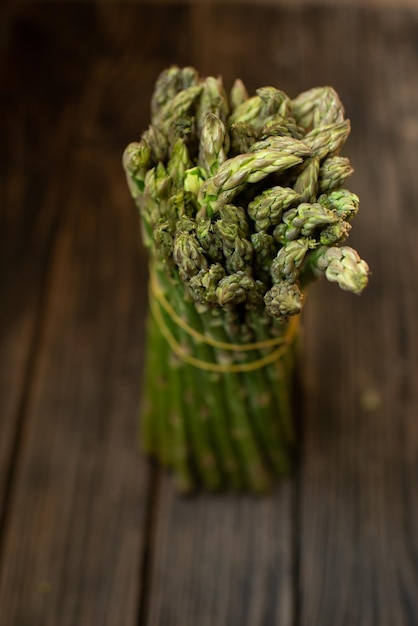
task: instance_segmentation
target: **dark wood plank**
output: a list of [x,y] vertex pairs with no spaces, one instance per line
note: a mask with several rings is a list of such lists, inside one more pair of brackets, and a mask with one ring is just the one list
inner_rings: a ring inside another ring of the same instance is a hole
[[[27,404],[27,385],[33,372],[34,359],[42,330],[43,309],[49,263],[61,217],[60,208],[66,191],[60,182],[68,157],[77,120],[75,106],[87,76],[87,64],[79,72],[82,49],[71,56],[64,54],[58,38],[42,29],[42,25],[27,19],[15,9],[16,16],[13,20],[11,7],[7,12],[2,11],[2,45],[5,51],[1,58],[0,100],[1,104],[0,131],[2,150],[0,176],[2,204],[0,214],[1,225],[0,230],[0,297],[2,304],[0,311],[0,357],[2,365],[0,369],[0,404],[1,426],[0,451],[0,503],[6,495],[12,477],[11,471]],[[60,58],[60,73],[56,72],[53,89],[47,75],[51,70],[49,46],[56,50]]]
[[[10,53],[10,76],[18,70],[23,74],[16,85],[13,103],[27,98],[28,124],[22,127],[20,119],[7,118],[21,134],[19,148],[26,154],[28,180],[18,173],[28,199],[17,220],[13,212],[19,198],[11,198],[11,225],[23,242],[18,252],[27,258],[22,269],[29,268],[44,240],[28,236],[33,224],[42,231],[46,224],[36,222],[35,206],[28,201],[35,192],[40,214],[51,214],[55,230],[47,265],[39,337],[27,386],[17,456],[11,482],[3,541],[0,588],[1,622],[15,626],[38,623],[56,625],[137,624],[140,590],[149,483],[148,465],[139,451],[137,413],[139,403],[147,287],[147,266],[140,247],[138,217],[129,196],[121,164],[122,149],[148,123],[140,114],[148,105],[155,76],[169,60],[174,44],[167,37],[165,53],[159,48],[160,16],[156,13],[155,28],[139,37],[143,23],[141,11],[113,11],[113,24],[94,5],[54,6],[49,3],[23,7],[15,25],[20,65]],[[32,274],[13,276],[9,267],[8,281],[16,280],[15,291],[24,291]],[[34,303],[25,299],[20,308],[29,316],[34,314]],[[164,13],[166,21],[179,14],[172,9]],[[11,301],[11,315],[17,306]]]
[[[358,300],[324,286],[310,301],[305,350],[305,432],[301,496],[300,563],[301,624],[416,625],[418,610],[418,430],[416,418],[418,402],[416,382],[418,376],[417,347],[417,275],[418,253],[414,241],[418,225],[416,212],[418,151],[416,66],[417,60],[418,14],[393,12],[364,15],[357,25],[346,23],[344,36],[349,43],[346,62],[357,71],[353,97],[357,98],[350,153],[356,170],[351,187],[361,196],[361,208],[352,239],[370,263],[373,274],[367,292]],[[342,35],[342,25],[329,34],[335,50]],[[319,51],[316,61],[323,67],[328,64]],[[343,75],[347,70],[345,64],[340,66]]]
[[[67,201],[68,214],[55,256],[51,290],[49,294],[47,327],[37,360],[6,532],[1,567],[0,603],[6,623],[25,624],[37,621],[47,624],[111,624],[120,619],[123,623],[136,624],[136,619],[148,473],[136,444],[136,419],[140,374],[140,358],[143,335],[144,307],[141,303],[141,286],[145,281],[145,271],[137,267],[137,244],[133,220],[120,220],[120,212],[130,208],[124,201],[124,181],[114,174],[114,156],[104,154],[91,166],[95,151],[85,147],[77,156],[77,171],[65,177],[73,190]],[[106,209],[108,198],[112,198],[112,210]],[[104,171],[108,172],[105,182],[102,177]]]
[[289,504],[292,500],[292,485],[289,479],[272,495],[261,498],[228,495],[211,497],[204,495],[189,500],[179,498],[173,491],[170,481],[165,479],[162,484],[153,546],[155,554],[152,569],[148,618],[149,626],[192,624],[204,626],[234,624],[292,624],[293,583],[292,552],[293,532]]

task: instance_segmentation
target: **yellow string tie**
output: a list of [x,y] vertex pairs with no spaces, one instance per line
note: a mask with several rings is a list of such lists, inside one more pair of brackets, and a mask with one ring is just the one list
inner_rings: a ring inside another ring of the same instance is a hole
[[[274,362],[285,352],[295,335],[299,325],[299,318],[292,317],[284,336],[251,343],[237,344],[219,341],[200,333],[184,321],[176,312],[169,303],[158,285],[155,273],[151,271],[150,280],[150,309],[163,335],[174,353],[182,360],[202,370],[224,373],[243,372],[253,371]],[[167,314],[176,324],[197,341],[220,349],[234,351],[252,351],[270,347],[279,346],[276,350],[265,356],[252,362],[240,363],[215,363],[201,360],[189,354],[179,343],[171,332],[163,316],[160,306],[164,309]]]

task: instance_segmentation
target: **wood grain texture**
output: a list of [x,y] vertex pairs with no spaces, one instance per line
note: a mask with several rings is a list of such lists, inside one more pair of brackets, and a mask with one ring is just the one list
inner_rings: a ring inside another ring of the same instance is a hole
[[[8,43],[1,65],[1,108],[0,127],[2,151],[0,176],[2,205],[1,210],[0,247],[1,331],[0,354],[2,365],[0,372],[0,407],[2,435],[0,439],[0,502],[8,488],[10,472],[28,400],[28,390],[43,327],[43,316],[48,277],[48,269],[61,213],[56,209],[62,202],[64,189],[56,183],[65,167],[76,123],[74,106],[76,93],[80,93],[85,77],[83,72],[73,72],[78,65],[77,56],[61,58],[61,70],[67,78],[56,76],[56,90],[52,91],[45,72],[51,69],[51,62],[47,59],[49,41],[42,37],[42,24],[38,28],[27,18],[12,20],[7,14],[1,25],[6,32],[7,16],[10,21],[8,31],[2,40],[2,44]],[[37,48],[37,62],[44,66],[42,72],[30,63],[34,47]]]
[[[121,108],[114,97],[110,104],[107,95],[118,80],[118,71],[106,61],[105,35],[100,39],[100,23],[94,7],[58,10],[46,5],[32,8],[15,26],[24,36],[20,45],[37,44],[23,50],[21,71],[31,83],[27,108],[31,117],[17,145],[31,162],[30,177],[21,176],[22,191],[27,199],[22,219],[29,222],[12,226],[19,236],[31,232],[31,224],[43,231],[35,216],[53,213],[55,229],[45,280],[40,337],[26,394],[27,398],[5,524],[1,565],[0,602],[2,624],[136,624],[149,472],[137,445],[137,421],[146,307],[146,264],[141,260],[138,221],[126,188],[120,155],[125,141],[123,124],[114,124]],[[38,238],[27,236],[20,252],[25,259],[25,268],[38,263],[36,255],[44,243],[38,232]],[[30,285],[31,274],[21,274],[15,289],[36,291],[37,285]],[[69,124],[63,117],[68,108],[71,112]],[[28,314],[35,308],[25,299]],[[17,96],[26,96],[21,84]],[[41,188],[46,194],[34,195]]]
[[[415,625],[418,613],[418,499],[417,348],[418,278],[414,269],[418,264],[418,250],[413,243],[418,227],[416,203],[418,184],[414,171],[418,158],[416,65],[417,57],[418,17],[405,14],[379,15],[368,14],[355,28],[347,22],[345,33],[352,46],[351,54],[358,67],[354,95],[356,103],[350,152],[356,171],[350,187],[361,196],[361,207],[352,241],[370,263],[373,275],[363,298],[354,299],[323,284],[310,303],[305,346],[305,432],[300,500],[301,518],[300,536],[301,576],[300,580],[301,624]],[[326,58],[316,59],[321,67],[326,67]],[[341,27],[331,31],[336,39]]]
[[292,603],[293,593],[292,545],[293,539],[291,513],[292,485],[288,480],[271,496],[259,498],[228,496],[202,496],[188,500],[175,495],[170,481],[164,479],[159,499],[153,541],[154,558],[151,567],[147,619],[149,626],[192,624],[207,626],[214,624],[277,624],[286,625],[292,623],[293,608]]
[[[388,9],[411,8],[416,9],[418,6],[418,0],[292,0],[291,6],[310,7],[342,8],[351,7],[363,9],[366,8]],[[268,6],[289,8],[289,0],[228,0],[229,4],[246,6],[250,5],[261,8]],[[220,5],[225,4],[223,0],[186,0],[180,4],[192,6],[216,4]],[[79,2],[88,3],[96,3],[102,5],[113,5],[120,4],[120,0],[78,0]],[[165,5],[169,4],[174,5],[179,4],[179,0],[146,0],[146,4],[153,5]],[[9,5],[26,3],[35,1],[37,0],[5,0]],[[133,5],[144,4],[143,0],[124,0],[124,3],[128,3]],[[48,0],[56,3],[67,4],[73,0]]]
[[[6,503],[0,558],[0,626],[59,625],[222,626],[231,625],[294,626],[415,626],[418,613],[418,575],[417,280],[418,92],[416,86],[418,14],[414,12],[286,6],[237,6],[230,4],[78,3],[22,3],[11,20],[2,70],[2,134],[8,160],[2,171],[2,259],[1,358],[8,367],[1,370],[0,500]],[[179,499],[165,474],[156,481],[137,445],[136,413],[139,399],[146,312],[146,258],[139,242],[139,225],[120,167],[122,149],[147,126],[152,85],[160,70],[171,63],[196,65],[202,74],[222,74],[227,86],[239,75],[251,90],[266,84],[275,84],[292,95],[313,85],[332,84],[340,94],[354,128],[346,148],[357,172],[348,186],[362,197],[350,242],[369,261],[373,273],[368,290],[359,299],[328,284],[317,285],[308,298],[304,323],[302,451],[300,472],[267,498],[207,497]]]

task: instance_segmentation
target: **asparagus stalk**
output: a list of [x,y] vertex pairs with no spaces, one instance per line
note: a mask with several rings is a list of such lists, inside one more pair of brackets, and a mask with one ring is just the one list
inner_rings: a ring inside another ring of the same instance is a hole
[[[189,445],[189,462],[195,473],[199,484],[208,489],[213,490],[219,489],[222,483],[220,465],[220,460],[217,455],[212,442],[213,436],[211,424],[212,417],[208,410],[208,406],[199,394],[203,387],[202,371],[194,367],[189,367],[183,361],[181,372],[181,378],[182,412],[188,435]],[[170,284],[163,274],[159,273],[159,283],[170,287],[169,291],[173,304],[186,321],[188,317],[187,305],[184,299],[180,285]],[[193,351],[195,347],[189,335],[168,316],[165,319],[170,332],[184,350]]]
[[[253,426],[248,411],[247,395],[248,391],[242,380],[242,376],[233,372],[225,372],[223,380],[229,414],[226,424],[236,452],[236,456],[240,471],[241,479],[246,489],[258,493],[263,493],[271,487],[271,476],[264,462],[263,453],[254,434]],[[209,328],[210,336],[215,339],[226,343],[230,343],[231,335],[226,330],[224,324],[211,324]]]
[[166,396],[166,390],[168,378],[161,365],[167,362],[168,354],[168,346],[159,330],[153,314],[148,316],[147,327],[147,351],[146,372],[144,383],[142,411],[142,439],[145,450],[149,455],[161,454],[161,459],[165,465],[170,466],[170,454],[166,444],[169,434],[166,418],[167,413]]
[[[184,362],[168,349],[165,354],[159,355],[159,359],[164,356],[168,357],[168,362],[170,374],[170,387],[166,417],[168,424],[168,430],[171,436],[170,447],[171,464],[175,472],[178,487],[181,492],[190,493],[196,490],[196,474],[194,466],[194,448],[191,442],[193,424],[189,423],[186,399],[187,395],[187,376]],[[161,328],[167,328],[172,334],[179,331],[173,324],[170,317],[159,307],[158,303],[154,301],[153,314],[161,332]],[[154,374],[158,377],[161,367]],[[158,349],[158,344],[153,346],[153,350]],[[160,460],[164,459],[159,451]]]

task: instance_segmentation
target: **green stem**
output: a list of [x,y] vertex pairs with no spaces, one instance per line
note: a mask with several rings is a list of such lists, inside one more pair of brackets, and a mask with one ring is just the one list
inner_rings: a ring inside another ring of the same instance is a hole
[[[252,431],[251,422],[248,410],[247,393],[243,385],[240,373],[234,372],[223,373],[224,395],[227,402],[226,409],[228,416],[230,435],[235,444],[236,452],[238,457],[245,486],[254,492],[266,492],[271,486],[271,476],[266,466],[257,441]],[[207,325],[211,336],[218,341],[229,342],[230,338],[222,324],[212,324]],[[217,349],[216,354],[218,360],[224,360],[229,356]],[[233,361],[233,354],[231,351],[229,358]]]
[[[223,373],[211,372],[198,370],[199,377],[201,384],[197,388],[200,395],[205,389],[205,396],[210,412],[208,418],[209,425],[225,481],[227,487],[236,490],[241,490],[244,486],[243,478],[240,471],[238,461],[228,425],[229,421],[228,414],[228,403],[224,392]],[[203,317],[197,311],[194,303],[183,300],[183,305],[187,310],[187,319],[194,329],[203,335],[208,329],[208,325],[203,323]],[[195,356],[204,362],[216,363],[216,354],[214,348],[206,343],[194,343]],[[198,404],[202,402],[201,397],[196,400]]]
[[146,366],[143,389],[143,395],[141,415],[141,422],[142,440],[145,452],[153,456],[157,456],[164,465],[169,464],[165,443],[168,436],[166,418],[167,407],[166,400],[166,383],[163,365],[166,360],[163,351],[165,347],[162,343],[160,334],[151,311],[148,316],[147,327]]
[[[266,383],[274,397],[274,404],[275,410],[272,414],[271,423],[278,439],[277,448],[282,450],[282,458],[283,464],[280,468],[280,458],[277,467],[280,476],[288,472],[291,452],[291,445],[294,439],[294,429],[291,404],[290,399],[292,393],[293,367],[293,361],[288,361],[293,354],[293,350],[292,345],[289,345],[282,356],[274,363],[270,364],[264,368],[266,379]],[[271,338],[272,336],[265,324],[253,317],[252,324],[258,341],[260,341]]]
[[183,392],[185,379],[184,372],[184,364],[179,360],[177,356],[170,354],[169,359],[170,369],[169,384],[171,399],[171,404],[168,416],[172,433],[173,469],[179,490],[184,493],[189,493],[195,491],[196,487],[196,483],[191,461],[190,430],[187,421],[188,416],[184,406]]
[[[210,412],[202,393],[208,386],[208,377],[200,370],[182,361],[181,366],[181,390],[183,418],[187,429],[189,454],[189,464],[194,467],[201,485],[210,490],[220,489],[222,485],[222,477],[219,465],[219,461],[213,448],[209,418]],[[182,284],[170,281],[164,272],[158,272],[158,283],[170,297],[173,305],[178,314],[189,324],[184,297],[184,289]],[[164,311],[164,320],[172,336],[184,349],[191,353],[195,350],[194,340]]]
[[[165,371],[167,386],[167,408],[165,424],[162,422],[162,428],[166,428],[166,438],[162,435],[160,439],[160,457],[166,458],[167,446],[170,446],[171,467],[175,474],[179,490],[187,493],[195,490],[196,486],[191,460],[190,431],[190,426],[187,420],[189,416],[186,410],[187,406],[184,400],[184,391],[187,380],[187,373],[185,373],[185,365],[171,350],[161,332],[160,320],[156,319],[156,333],[160,335],[158,356],[159,362],[159,374]],[[170,327],[170,319],[159,306],[158,301],[153,304],[160,312],[162,321],[173,331]]]
[[[204,488],[211,490],[219,490],[223,482],[220,460],[214,447],[211,429],[211,412],[207,400],[211,393],[208,377],[205,373],[193,366],[185,364],[184,372],[187,377],[187,383],[184,388],[184,395],[188,395],[188,405],[184,408],[186,418],[190,431],[190,444],[191,456],[198,475],[200,485]],[[186,343],[188,338],[184,337],[184,345],[187,345],[191,353],[194,347],[192,342]]]
[[[263,453],[275,474],[282,475],[288,472],[288,453],[286,443],[281,432],[280,423],[282,419],[282,407],[277,404],[277,395],[273,391],[273,387],[269,378],[269,373],[277,364],[269,364],[257,370],[243,374],[243,383],[249,391],[250,408],[253,426],[260,442]],[[263,357],[262,352],[256,352],[251,358]]]
[[[253,432],[254,439],[259,447],[260,452],[273,475],[282,475],[287,473],[288,467],[287,451],[284,443],[282,434],[276,423],[278,408],[274,392],[274,388],[270,383],[268,376],[275,364],[263,366],[250,371],[245,371],[240,374],[242,388],[248,393],[247,406],[249,425]],[[250,363],[256,361],[266,355],[266,350],[236,352],[236,358],[239,363]],[[256,334],[255,341],[271,338],[265,336],[261,337]],[[236,337],[232,336],[228,333],[230,342],[236,341]],[[268,348],[268,354],[272,348]]]

